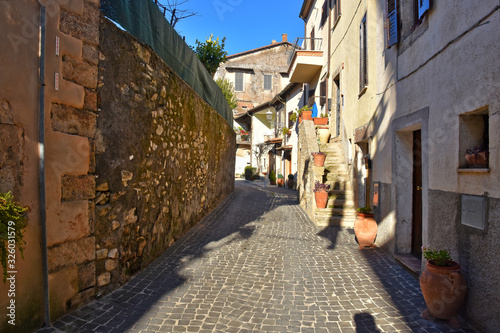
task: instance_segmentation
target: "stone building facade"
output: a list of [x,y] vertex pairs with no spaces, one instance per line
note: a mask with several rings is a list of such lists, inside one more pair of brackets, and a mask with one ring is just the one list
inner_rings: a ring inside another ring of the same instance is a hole
[[[483,332],[495,332],[500,324],[498,308],[490,305],[499,303],[500,290],[490,282],[499,280],[499,265],[490,257],[497,249],[499,185],[499,106],[498,101],[500,65],[492,60],[500,50],[495,40],[499,39],[500,10],[498,1],[485,1],[477,4],[430,1],[395,1],[377,0],[360,2],[304,0],[300,15],[305,19],[306,39],[313,35],[325,38],[317,27],[324,24],[330,32],[322,43],[327,56],[321,66],[316,54],[298,54],[291,66],[290,78],[292,82],[308,76],[326,81],[326,100],[331,99],[330,122],[331,143],[340,144],[344,162],[354,189],[355,207],[369,206],[373,208],[378,224],[377,245],[394,254],[396,259],[419,274],[425,262],[422,257],[421,245],[448,249],[454,259],[461,264],[469,289],[464,312],[471,323]],[[472,167],[466,163],[465,152],[477,146],[489,151],[489,161],[485,167]],[[314,12],[327,15],[310,15]]]

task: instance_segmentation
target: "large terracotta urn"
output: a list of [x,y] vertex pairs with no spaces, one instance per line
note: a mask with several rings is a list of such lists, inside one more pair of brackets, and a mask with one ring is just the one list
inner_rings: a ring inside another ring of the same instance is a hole
[[322,209],[326,208],[328,200],[328,192],[326,191],[316,191],[315,193],[316,207],[320,209]]
[[436,318],[452,321],[451,325],[456,326],[459,324],[456,317],[465,299],[467,291],[467,284],[465,279],[461,273],[460,266],[456,261],[449,261],[449,266],[438,266],[434,264],[429,260],[426,264],[426,268],[422,273],[420,279],[420,285],[424,299],[426,303],[428,313],[424,312],[423,317],[426,318],[429,314]]
[[376,246],[374,244],[376,238],[378,227],[376,222],[372,213],[361,213],[357,212],[357,218],[354,223],[354,229],[357,240],[359,245],[359,250],[364,248],[367,246],[372,247]]

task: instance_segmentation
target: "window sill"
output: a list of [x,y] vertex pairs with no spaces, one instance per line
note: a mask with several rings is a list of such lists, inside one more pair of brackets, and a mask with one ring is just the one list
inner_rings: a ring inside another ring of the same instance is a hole
[[363,95],[364,95],[367,90],[368,86],[366,85],[360,92],[358,95],[358,99],[359,98]]
[[458,173],[489,173],[490,171],[490,169],[488,168],[458,168]]

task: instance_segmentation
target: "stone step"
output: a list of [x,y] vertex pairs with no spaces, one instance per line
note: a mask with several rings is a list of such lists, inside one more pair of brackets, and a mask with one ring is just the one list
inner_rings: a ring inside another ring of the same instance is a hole
[[353,228],[354,226],[354,219],[346,217],[337,216],[333,216],[329,218],[315,217],[314,224],[320,227],[332,226],[346,228]]
[[315,216],[324,217],[338,216],[342,216],[356,218],[357,214],[355,210],[351,209],[337,208],[328,207],[324,209],[315,208]]
[[354,209],[354,201],[351,199],[346,199],[345,196],[343,198],[333,197],[329,198],[327,205],[327,207],[331,207],[349,209]]

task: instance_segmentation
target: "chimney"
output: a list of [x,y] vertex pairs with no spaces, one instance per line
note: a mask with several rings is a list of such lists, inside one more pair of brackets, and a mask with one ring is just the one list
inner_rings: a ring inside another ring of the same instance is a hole
[[272,43],[270,44],[277,44],[277,41],[276,40],[272,40]]
[[288,35],[286,34],[282,34],[282,42],[287,42],[288,40]]

